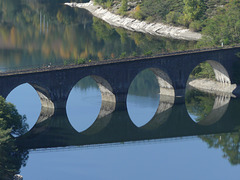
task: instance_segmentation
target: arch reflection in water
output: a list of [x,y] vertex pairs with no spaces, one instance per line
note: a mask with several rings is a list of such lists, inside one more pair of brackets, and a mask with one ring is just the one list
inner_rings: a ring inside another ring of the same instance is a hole
[[100,112],[97,118],[94,122],[88,129],[81,133],[83,134],[90,135],[95,134],[99,132],[105,128],[109,123],[111,119],[112,115],[111,113],[115,110],[115,103],[113,102],[102,101],[102,103],[101,107]]
[[36,120],[39,116],[41,109],[41,102],[39,97],[37,93],[34,88],[30,85],[26,83],[17,87],[10,92],[6,99],[7,101],[13,103],[16,107],[19,113],[22,114],[26,115],[28,125],[30,130],[34,125],[36,122]]
[[96,82],[89,76],[80,80],[74,87],[70,93],[68,98],[66,110],[67,112],[68,118],[73,127],[74,128],[79,132],[81,132],[85,130],[91,126],[96,119],[100,111],[102,98],[101,97],[101,93]]
[[[68,100],[67,109],[68,116],[70,121],[73,126],[78,132],[82,132],[87,129],[84,133],[91,133],[92,129],[96,128],[96,126],[100,126],[104,127],[106,123],[107,125],[106,119],[100,123],[97,122],[93,123],[96,119],[100,119],[105,116],[111,113],[115,109],[115,105],[116,99],[112,92],[112,88],[108,82],[102,78],[98,76],[93,75],[84,78],[75,86],[77,90],[71,92]],[[76,101],[76,97],[80,98]],[[78,115],[75,114],[77,111]],[[87,130],[90,126],[92,127]]]
[[216,92],[215,94],[198,90],[193,88],[189,88],[186,92],[186,98],[185,96],[186,102],[186,106],[188,113],[192,119],[192,120],[201,125],[211,125],[220,120],[226,111],[228,106],[228,104],[231,98],[231,94],[218,93]]
[[127,107],[129,115],[131,119],[136,126],[140,127],[146,124],[154,115],[158,107],[159,103],[160,96],[159,91],[160,93],[159,88],[157,80],[154,74],[151,70],[148,69],[141,72],[135,77],[130,86],[129,89],[127,97]]
[[146,130],[152,130],[157,128],[162,125],[162,124],[168,120],[168,118],[172,111],[172,107],[174,103],[174,96],[170,96],[160,95],[160,100],[158,108],[156,112],[153,117],[148,123],[141,127],[141,129]]

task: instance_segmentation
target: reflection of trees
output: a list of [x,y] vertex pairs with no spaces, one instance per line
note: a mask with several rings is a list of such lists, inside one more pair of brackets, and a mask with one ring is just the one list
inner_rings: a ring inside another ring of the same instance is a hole
[[190,114],[196,117],[195,121],[198,122],[205,119],[207,116],[212,110],[215,100],[215,96],[212,94],[206,93],[198,90],[192,89],[186,92],[185,101],[187,109],[189,113]]
[[144,70],[136,76],[131,85],[129,89],[129,94],[140,96],[155,96],[160,93],[159,92],[160,89],[156,78],[153,72],[149,70]]
[[19,115],[15,107],[11,104],[6,102],[4,98],[0,97],[0,175],[1,179],[5,180],[12,179],[13,176],[18,173],[22,165],[26,165],[26,161],[28,158],[28,152],[24,150],[21,150],[16,146],[15,139],[12,135],[20,135],[26,132],[28,126],[25,121],[26,120],[25,116],[23,116]]
[[0,48],[5,50],[0,52],[0,62],[9,67],[18,65],[27,66],[25,65],[36,66],[50,63],[55,64],[72,63],[79,59],[94,60],[98,60],[122,57],[140,54],[147,55],[167,51],[185,49],[193,46],[193,42],[178,41],[162,38],[162,39],[139,33],[128,32],[120,28],[114,28],[100,20],[91,16],[87,11],[76,8],[72,8],[58,4],[61,1],[37,1],[39,0],[30,1],[0,0]]
[[79,82],[73,87],[78,88],[82,90],[87,90],[89,88],[93,88],[98,89],[98,86],[96,82],[89,76],[88,76],[84,78],[79,81]]
[[230,133],[220,134],[209,135],[199,136],[203,141],[207,142],[209,148],[220,148],[223,152],[224,153],[223,157],[228,159],[229,161],[232,165],[236,165],[240,163],[240,129],[239,127],[238,132],[234,133]]

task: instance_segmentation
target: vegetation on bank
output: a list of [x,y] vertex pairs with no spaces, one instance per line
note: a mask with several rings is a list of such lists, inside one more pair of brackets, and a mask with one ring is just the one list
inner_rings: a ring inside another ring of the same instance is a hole
[[[2,97],[0,95],[0,144],[7,139],[5,138],[11,136],[9,135],[14,135],[18,136],[23,134],[27,131],[28,127],[27,123],[24,121],[26,121],[26,117],[20,115],[14,105],[10,103],[6,102],[6,100]],[[4,137],[3,139],[1,138]]]
[[213,69],[209,63],[205,62],[204,62],[202,63],[201,63],[193,69],[193,70],[190,75],[190,79],[204,79],[202,78],[211,79],[215,79],[215,74],[213,70]]
[[[191,29],[191,30],[200,32],[205,36],[192,48],[212,47],[217,46],[234,45],[240,43],[240,0],[171,0],[93,0],[97,3],[119,14],[133,17],[140,20],[145,20],[151,22],[161,22],[178,26],[183,26]],[[202,78],[207,78],[214,79],[215,77],[212,67],[206,62],[197,66],[193,71],[190,76],[191,79]],[[236,81],[239,81],[238,76]]]
[[103,6],[123,15],[127,15],[141,20],[154,21],[158,21],[179,26],[184,26],[193,30],[194,31],[199,31],[206,36],[198,44],[199,47],[227,45],[232,45],[240,43],[240,0],[172,0],[104,0],[94,0],[95,2],[100,4]]
[[20,171],[21,166],[25,166],[28,158],[28,151],[26,150],[19,149],[17,145],[16,144],[16,139],[12,136],[15,135],[21,135],[27,131],[28,126],[26,122],[25,123],[26,118],[25,116],[21,116],[18,112],[13,104],[7,102],[4,98],[0,96],[0,175],[1,179],[12,179],[14,175],[19,173]]

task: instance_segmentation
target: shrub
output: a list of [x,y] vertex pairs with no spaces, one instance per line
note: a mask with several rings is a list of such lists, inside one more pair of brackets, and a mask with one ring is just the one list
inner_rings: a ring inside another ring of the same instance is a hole
[[172,11],[170,12],[166,15],[166,19],[167,23],[179,24],[178,23],[179,17],[182,15],[178,12]]
[[134,14],[133,13],[134,18],[142,20],[140,19],[143,19],[142,11],[141,10],[140,5],[137,5],[135,9]]
[[192,30],[198,32],[196,31],[201,31],[202,27],[202,25],[201,21],[194,21],[190,23],[189,28]]
[[126,0],[122,0],[121,2],[121,6],[119,10],[119,12],[121,15],[125,15],[128,7],[128,1]]

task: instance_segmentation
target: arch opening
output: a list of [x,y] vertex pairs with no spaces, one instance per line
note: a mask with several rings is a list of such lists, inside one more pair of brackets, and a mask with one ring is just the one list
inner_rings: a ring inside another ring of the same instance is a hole
[[231,79],[230,81],[229,75],[225,68],[218,62],[212,60],[208,60],[206,61],[201,63],[194,68],[190,74],[187,83],[187,87],[190,86],[204,91],[215,91],[228,93],[232,93],[232,91],[236,88],[236,84],[231,84]]
[[[102,129],[109,123],[109,119],[103,117],[110,115],[109,114],[114,111],[115,107],[115,102],[116,102],[114,94],[112,93],[112,89],[110,85],[107,81],[102,78],[98,76],[92,75],[81,79],[74,87],[70,93],[67,101],[67,105],[66,109],[68,118],[71,124],[76,131],[86,134],[93,134],[100,131]],[[101,128],[99,125],[100,120],[105,123],[101,123]]]
[[231,82],[228,74],[225,68],[218,62],[211,60],[207,60],[194,68],[189,77],[187,83],[185,95],[185,104],[189,115],[193,121],[201,125],[209,125],[213,124],[219,120],[225,112],[228,106],[229,100],[230,102],[231,92],[235,89],[235,85],[231,85]]
[[208,60],[205,62],[209,63],[213,70],[215,75],[215,79],[219,82],[229,84],[231,84],[231,79],[230,81],[229,75],[225,68],[219,63],[215,61],[211,60]]
[[37,92],[36,91],[30,84],[26,83],[22,84],[13,89],[8,95],[6,99],[9,102],[13,103],[18,111],[20,115],[25,115],[26,117],[26,122],[28,126],[28,131],[35,125],[40,114],[41,110],[41,102]]
[[174,95],[175,95],[171,80],[166,73],[159,69],[155,68],[150,68],[142,71],[135,77],[130,86],[127,97],[127,109],[130,117],[133,122],[137,127],[145,129],[151,129],[155,128],[163,123],[168,118],[159,118],[163,113],[172,107],[174,100]]
[[102,101],[110,102],[115,103],[116,103],[116,98],[114,94],[113,93],[112,94],[113,90],[111,86],[106,80],[99,76],[91,75],[91,78],[93,78],[97,84],[101,93]]

